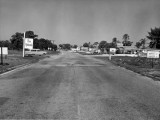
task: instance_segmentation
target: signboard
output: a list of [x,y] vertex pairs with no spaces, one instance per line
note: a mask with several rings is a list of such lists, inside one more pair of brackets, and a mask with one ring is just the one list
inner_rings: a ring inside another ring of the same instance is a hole
[[29,38],[24,38],[24,48],[29,49],[33,49],[33,39]]
[[147,58],[159,58],[159,51],[148,51],[147,54]]
[[115,53],[116,52],[116,48],[110,48],[110,52]]
[[[2,47],[2,54],[4,55],[8,55],[8,47]],[[1,54],[1,46],[0,48],[0,56]]]

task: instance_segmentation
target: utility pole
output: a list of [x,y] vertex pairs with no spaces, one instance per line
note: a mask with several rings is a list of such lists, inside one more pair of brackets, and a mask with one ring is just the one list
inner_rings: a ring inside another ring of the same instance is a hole
[[1,65],[3,65],[3,49],[1,44]]
[[25,32],[24,32],[23,45],[23,58],[25,55]]

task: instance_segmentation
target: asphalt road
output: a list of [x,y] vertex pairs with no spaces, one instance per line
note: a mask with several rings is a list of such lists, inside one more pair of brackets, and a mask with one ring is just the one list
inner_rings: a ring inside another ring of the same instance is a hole
[[160,120],[160,83],[149,78],[140,75],[117,66],[115,66],[108,62],[101,61],[92,57],[84,56],[74,53],[65,52],[61,55],[57,56],[52,56],[30,66],[13,71],[4,75],[0,75],[0,119],[42,119],[65,120]]

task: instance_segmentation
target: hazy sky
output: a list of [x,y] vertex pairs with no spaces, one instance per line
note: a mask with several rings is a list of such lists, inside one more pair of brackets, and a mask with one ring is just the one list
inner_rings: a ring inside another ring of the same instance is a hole
[[126,33],[130,35],[130,40],[135,42],[142,38],[146,36],[148,31],[151,29],[149,28],[160,27],[160,0],[0,0],[0,39],[3,40],[9,39],[15,32],[23,32],[29,30],[31,30],[38,34],[40,38],[44,38],[54,40],[57,44],[62,43],[68,43],[81,45],[85,42],[92,42],[104,40],[110,42],[113,37],[117,37],[122,42],[122,36]]

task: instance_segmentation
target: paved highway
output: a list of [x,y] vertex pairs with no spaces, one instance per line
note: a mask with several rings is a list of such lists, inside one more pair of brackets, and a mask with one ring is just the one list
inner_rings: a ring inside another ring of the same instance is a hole
[[90,56],[84,56],[74,53],[67,52],[63,52],[63,54],[56,56],[52,56],[30,66],[13,71],[4,75],[0,75],[0,119],[42,119],[65,120],[160,120],[160,83],[152,80],[152,79],[145,77],[117,66],[115,66],[108,62],[101,61]]

